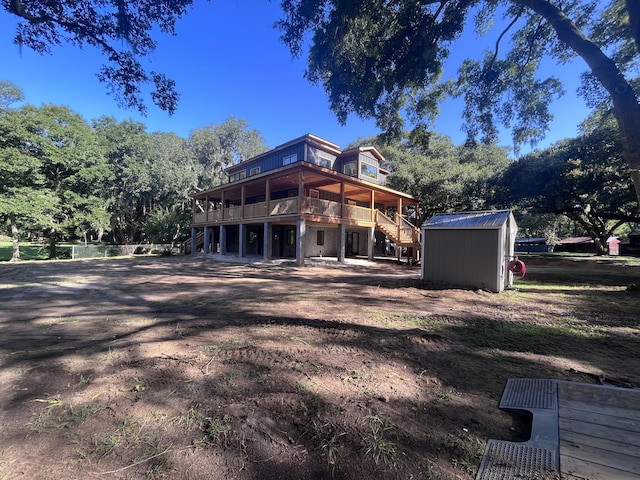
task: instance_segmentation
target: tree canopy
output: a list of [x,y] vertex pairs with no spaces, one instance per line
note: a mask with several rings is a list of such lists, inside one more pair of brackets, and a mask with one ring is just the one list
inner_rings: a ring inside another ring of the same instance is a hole
[[24,97],[16,85],[0,82],[0,100],[4,100],[0,112],[0,229],[13,237],[15,261],[19,259],[19,240],[27,234],[34,233],[37,237],[46,236],[50,238],[50,257],[56,257],[55,246],[59,239],[107,240],[120,244],[154,243],[173,244],[189,236],[192,211],[191,193],[217,185],[223,181],[223,169],[245,158],[256,155],[267,149],[262,136],[257,130],[251,129],[245,120],[229,117],[225,122],[194,130],[188,140],[172,133],[158,132],[148,133],[144,124],[132,120],[118,121],[112,117],[104,116],[89,123],[65,106],[47,105],[38,108],[28,104],[17,109],[9,106]]
[[142,94],[144,85],[152,84],[151,98],[158,107],[170,113],[175,111],[179,97],[175,87],[175,82],[161,73],[152,70],[148,72],[141,61],[156,49],[157,44],[152,35],[158,30],[168,34],[175,34],[175,22],[187,12],[194,0],[138,0],[134,1],[116,0],[5,0],[1,3],[4,10],[20,19],[14,39],[15,44],[28,47],[39,53],[50,53],[53,47],[65,42],[78,47],[92,47],[98,49],[107,60],[98,74],[100,80],[105,82],[118,102],[125,107],[138,109],[143,115],[147,110]]
[[521,158],[505,171],[499,183],[501,187],[497,196],[498,201],[509,207],[538,215],[552,214],[563,215],[580,226],[580,230],[592,237],[600,254],[607,253],[607,240],[623,224],[637,220],[633,185],[628,174],[628,168],[623,159],[620,138],[613,119],[605,117],[604,122],[592,130],[576,138],[564,140],[542,151],[537,151]]
[[[19,230],[39,230],[48,234],[51,239],[50,257],[55,258],[56,236],[64,232],[79,236],[108,222],[108,215],[100,198],[101,187],[110,175],[102,150],[94,131],[80,116],[66,107],[47,105],[38,108],[28,105],[16,110],[7,110],[0,118],[0,171],[3,181],[0,187],[0,219],[9,224],[12,235],[16,240]],[[14,258],[19,256],[14,239]]]
[[[278,24],[284,41],[294,55],[301,55],[310,37],[307,77],[313,82],[321,83],[327,92],[331,107],[343,123],[351,111],[363,117],[375,118],[379,126],[391,136],[398,136],[404,131],[405,117],[417,131],[426,131],[437,114],[439,102],[451,95],[464,97],[467,106],[463,118],[469,140],[496,141],[499,125],[511,128],[515,145],[541,140],[548,128],[551,117],[549,102],[562,91],[558,78],[539,78],[539,68],[544,58],[549,56],[561,63],[579,55],[588,67],[582,91],[593,105],[610,104],[617,121],[625,159],[640,199],[640,108],[635,80],[637,76],[640,14],[637,0],[573,0],[562,2],[551,0],[393,0],[281,0],[285,16]],[[443,70],[451,49],[472,21],[478,34],[490,34],[496,45],[479,58],[463,61],[454,80],[443,80]]]
[[450,137],[432,132],[418,139],[405,135],[402,139],[389,142],[385,137],[376,137],[356,142],[360,144],[375,144],[386,159],[385,167],[390,170],[388,185],[392,188],[411,194],[420,200],[417,221],[419,225],[436,213],[460,210],[478,210],[494,207],[491,203],[495,181],[509,165],[511,161],[505,149],[492,145],[455,146]]

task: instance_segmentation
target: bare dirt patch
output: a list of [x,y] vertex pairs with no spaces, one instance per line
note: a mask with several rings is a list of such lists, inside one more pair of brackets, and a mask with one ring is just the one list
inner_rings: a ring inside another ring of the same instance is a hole
[[534,377],[640,386],[640,297],[624,288],[639,278],[640,267],[623,261],[611,262],[529,259],[527,278],[517,281],[517,289],[497,295],[482,291],[437,288],[419,282],[419,268],[387,263],[345,266],[318,263],[301,269],[285,264],[234,264],[200,256],[0,264],[0,479],[29,478],[49,479],[96,478],[246,479],[393,478],[473,479],[488,439],[525,440],[527,435],[526,420],[499,411],[497,405],[508,377]]

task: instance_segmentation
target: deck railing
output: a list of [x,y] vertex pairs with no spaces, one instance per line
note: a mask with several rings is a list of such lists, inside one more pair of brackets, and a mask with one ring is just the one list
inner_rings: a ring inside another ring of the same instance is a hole
[[398,226],[399,239],[400,243],[417,243],[419,236],[419,230],[412,224],[403,217],[396,213],[395,216],[396,223]]
[[[244,205],[244,211],[242,206],[233,206],[222,209],[208,211],[208,216],[203,212],[194,212],[193,219],[194,224],[215,223],[224,220],[240,220],[244,218],[260,218],[272,216],[295,214],[300,212],[300,197],[291,197],[283,199],[268,201],[269,208],[267,211],[267,201]],[[372,222],[372,212],[371,208],[350,205],[328,200],[304,197],[304,213],[308,214],[338,218],[345,218],[368,222]],[[390,219],[392,229],[398,228]]]
[[270,201],[270,209],[269,216],[279,215],[292,214],[299,212],[299,197],[291,197],[284,199],[278,200],[274,200]]
[[338,202],[314,198],[305,198],[305,213],[317,215],[336,217],[340,217],[342,213],[341,210],[341,204]]
[[265,217],[267,212],[267,206],[266,202],[259,202],[251,204],[245,205],[244,210],[244,218],[252,218]]
[[211,210],[208,212],[208,216],[207,218],[209,222],[216,222],[221,220],[223,215],[223,211],[219,209],[215,210]]
[[206,212],[194,212],[193,217],[193,222],[196,223],[205,223],[206,221]]
[[369,208],[350,205],[344,205],[345,208],[343,212],[343,216],[347,218],[364,221],[372,221],[372,216],[371,209]]

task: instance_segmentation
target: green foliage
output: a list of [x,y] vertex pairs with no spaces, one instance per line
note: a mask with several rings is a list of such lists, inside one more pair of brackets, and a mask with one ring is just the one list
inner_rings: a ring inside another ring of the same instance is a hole
[[[7,110],[0,118],[0,172],[4,180],[0,188],[0,219],[9,225],[17,246],[19,230],[39,231],[46,230],[52,239],[51,257],[55,257],[55,241],[59,232],[85,233],[90,229],[106,224],[106,216],[99,197],[100,187],[110,174],[102,150],[92,129],[81,117],[66,107],[47,105],[38,108],[28,105],[16,110]],[[14,259],[20,254],[14,251]]]
[[148,56],[156,49],[156,42],[152,37],[158,30],[170,34],[175,34],[175,23],[191,6],[194,0],[139,0],[135,2],[116,0],[99,1],[93,0],[67,0],[52,2],[14,0],[1,3],[4,10],[20,19],[14,40],[20,47],[26,46],[39,53],[50,53],[53,47],[65,42],[78,47],[90,46],[101,52],[108,61],[98,74],[98,78],[105,83],[120,105],[138,109],[143,115],[147,110],[141,95],[142,87],[151,84],[156,88],[150,93],[154,103],[171,114],[176,110],[178,98],[174,81],[155,71],[146,72],[140,60]]
[[[191,220],[191,192],[221,182],[223,168],[243,158],[258,154],[267,148],[260,133],[250,129],[245,121],[231,117],[222,124],[194,131],[189,141],[174,134],[158,132],[149,135],[144,124],[130,120],[118,122],[112,117],[98,118],[91,127],[78,115],[65,107],[48,105],[38,108],[27,105],[19,109],[0,109],[0,175],[4,181],[0,184],[0,226],[6,227],[14,239],[14,259],[19,259],[19,232],[50,236],[52,244],[51,257],[58,256],[53,247],[60,237],[102,240],[104,233],[111,231],[113,242],[121,244],[132,244],[147,241],[172,244],[187,237]],[[0,84],[0,99],[19,99],[22,92],[10,84]]]
[[198,186],[203,189],[208,189],[226,182],[226,176],[222,170],[241,161],[255,156],[266,151],[268,148],[262,135],[256,129],[249,129],[248,123],[244,120],[229,116],[223,123],[218,125],[214,124],[201,128],[192,131],[188,140],[190,149],[199,168]]
[[411,194],[420,199],[420,223],[430,217],[435,213],[458,210],[477,210],[491,207],[490,200],[493,195],[494,181],[512,163],[505,150],[496,146],[478,145],[469,145],[455,146],[449,137],[433,133],[428,133],[419,137],[407,136],[401,142],[382,143],[381,137],[368,140],[377,145],[387,160],[386,166],[392,171],[388,181],[391,187]]
[[[343,124],[349,113],[376,119],[385,132],[398,136],[402,133],[405,114],[414,126],[424,129],[438,112],[438,103],[449,95],[465,97],[464,127],[471,139],[481,135],[484,141],[494,142],[500,125],[512,128],[514,145],[542,140],[552,117],[548,109],[551,100],[563,93],[560,82],[554,78],[540,78],[537,73],[543,59],[550,56],[562,63],[579,54],[591,65],[596,56],[608,54],[621,72],[632,72],[638,65],[637,47],[633,43],[625,0],[614,0],[606,4],[589,0],[564,2],[559,8],[551,1],[492,0],[478,1],[419,2],[413,1],[281,0],[284,18],[277,23],[284,42],[295,56],[302,54],[307,33],[313,35],[308,54],[308,77],[312,82],[324,84],[332,108]],[[468,17],[473,14],[476,34],[491,36],[495,41],[495,48],[485,51],[481,59],[467,59],[460,66],[455,82],[441,82],[444,64],[455,42],[469,26]],[[580,33],[591,34],[592,44],[582,47]],[[597,81],[603,86],[606,82],[600,76]]]
[[502,202],[535,214],[551,214],[562,215],[581,226],[582,231],[593,238],[600,253],[606,253],[606,241],[624,222],[638,222],[637,207],[632,183],[628,174],[628,168],[622,156],[622,147],[617,130],[610,118],[592,131],[577,138],[562,141],[545,150],[532,153],[512,164],[502,177],[499,197]]
[[[634,183],[636,199],[640,204],[640,108],[637,89],[640,10],[635,1],[615,0],[600,2],[593,0],[572,0],[565,2],[546,0],[455,0],[439,2],[365,0],[280,0],[285,17],[277,23],[284,42],[297,57],[311,34],[306,76],[313,82],[323,84],[332,109],[343,124],[351,112],[365,118],[374,118],[387,137],[398,138],[403,134],[406,119],[419,133],[428,130],[438,112],[438,102],[449,97],[464,97],[466,107],[462,116],[469,141],[497,142],[499,127],[511,128],[515,152],[527,141],[533,145],[544,137],[552,117],[548,106],[563,91],[560,81],[553,77],[543,78],[539,73],[544,60],[550,58],[561,64],[578,55],[591,70],[583,77],[583,91],[592,106],[611,105],[623,145],[623,155]],[[451,47],[471,23],[466,20],[470,13],[474,15],[476,34],[491,35],[496,45],[478,58],[464,60],[452,80],[442,82],[441,75]]]
[[4,111],[12,104],[24,100],[24,95],[21,89],[13,83],[5,81],[0,81],[0,112]]

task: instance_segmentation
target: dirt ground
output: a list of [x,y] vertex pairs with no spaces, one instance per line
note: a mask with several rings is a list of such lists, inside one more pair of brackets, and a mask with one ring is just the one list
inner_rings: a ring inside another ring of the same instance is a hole
[[627,386],[640,385],[640,295],[625,288],[640,278],[640,265],[626,260],[560,259],[527,258],[527,277],[516,281],[516,288],[498,295],[479,290],[445,289],[419,282],[419,268],[388,262],[341,264],[316,261],[301,269],[289,263],[251,264],[223,262],[204,256],[159,258],[149,257],[74,261],[6,263],[0,265],[0,480],[113,478],[124,479],[474,479],[488,438],[521,441],[528,436],[527,419],[502,412],[496,408],[508,377],[538,377]]

